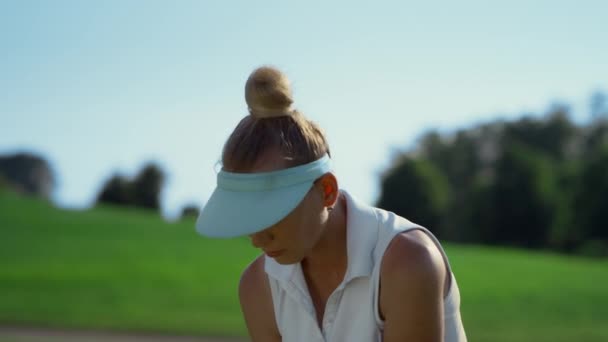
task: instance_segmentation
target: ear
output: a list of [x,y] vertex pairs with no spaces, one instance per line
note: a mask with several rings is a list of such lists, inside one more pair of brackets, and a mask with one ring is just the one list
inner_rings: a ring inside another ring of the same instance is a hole
[[333,173],[327,173],[321,177],[318,182],[322,190],[324,206],[327,207],[333,207],[339,196],[339,189],[337,179]]

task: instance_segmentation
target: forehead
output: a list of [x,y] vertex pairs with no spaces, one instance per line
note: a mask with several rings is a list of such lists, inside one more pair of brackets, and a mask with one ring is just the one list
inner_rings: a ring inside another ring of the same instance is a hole
[[277,148],[273,148],[263,152],[257,159],[254,163],[251,172],[266,172],[279,170],[284,169],[289,167],[288,160]]

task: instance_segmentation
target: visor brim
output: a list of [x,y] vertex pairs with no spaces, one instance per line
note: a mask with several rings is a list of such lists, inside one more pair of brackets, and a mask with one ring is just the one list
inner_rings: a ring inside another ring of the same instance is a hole
[[196,222],[196,230],[201,235],[214,238],[230,238],[253,234],[270,227],[280,221],[296,208],[312,187],[313,181],[282,188],[265,191],[246,192],[225,190],[221,188],[216,188],[207,203],[203,208]]

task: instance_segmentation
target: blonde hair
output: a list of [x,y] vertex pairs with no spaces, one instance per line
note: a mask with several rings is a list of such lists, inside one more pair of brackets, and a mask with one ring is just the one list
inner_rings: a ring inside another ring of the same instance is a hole
[[329,148],[324,134],[318,125],[304,117],[304,115],[292,107],[293,101],[291,89],[288,79],[282,72],[272,67],[264,66],[253,71],[246,82],[245,89],[245,97],[249,110],[249,115],[242,119],[229,137],[224,146],[222,157],[223,170],[234,172],[250,172],[257,159],[266,151],[273,149],[278,149],[290,167],[301,165],[317,160],[325,154],[329,154]]

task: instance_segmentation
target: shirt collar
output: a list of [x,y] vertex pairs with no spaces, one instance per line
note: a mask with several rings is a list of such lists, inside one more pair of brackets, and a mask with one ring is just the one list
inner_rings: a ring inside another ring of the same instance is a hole
[[[344,190],[341,191],[346,199],[347,227],[347,270],[342,285],[345,285],[352,280],[358,277],[365,277],[371,275],[374,261],[373,254],[378,238],[378,220],[374,208],[360,202]],[[265,270],[268,275],[281,282],[292,283],[303,291],[307,287],[303,277],[300,264],[283,265],[278,263],[272,258],[265,256]]]

